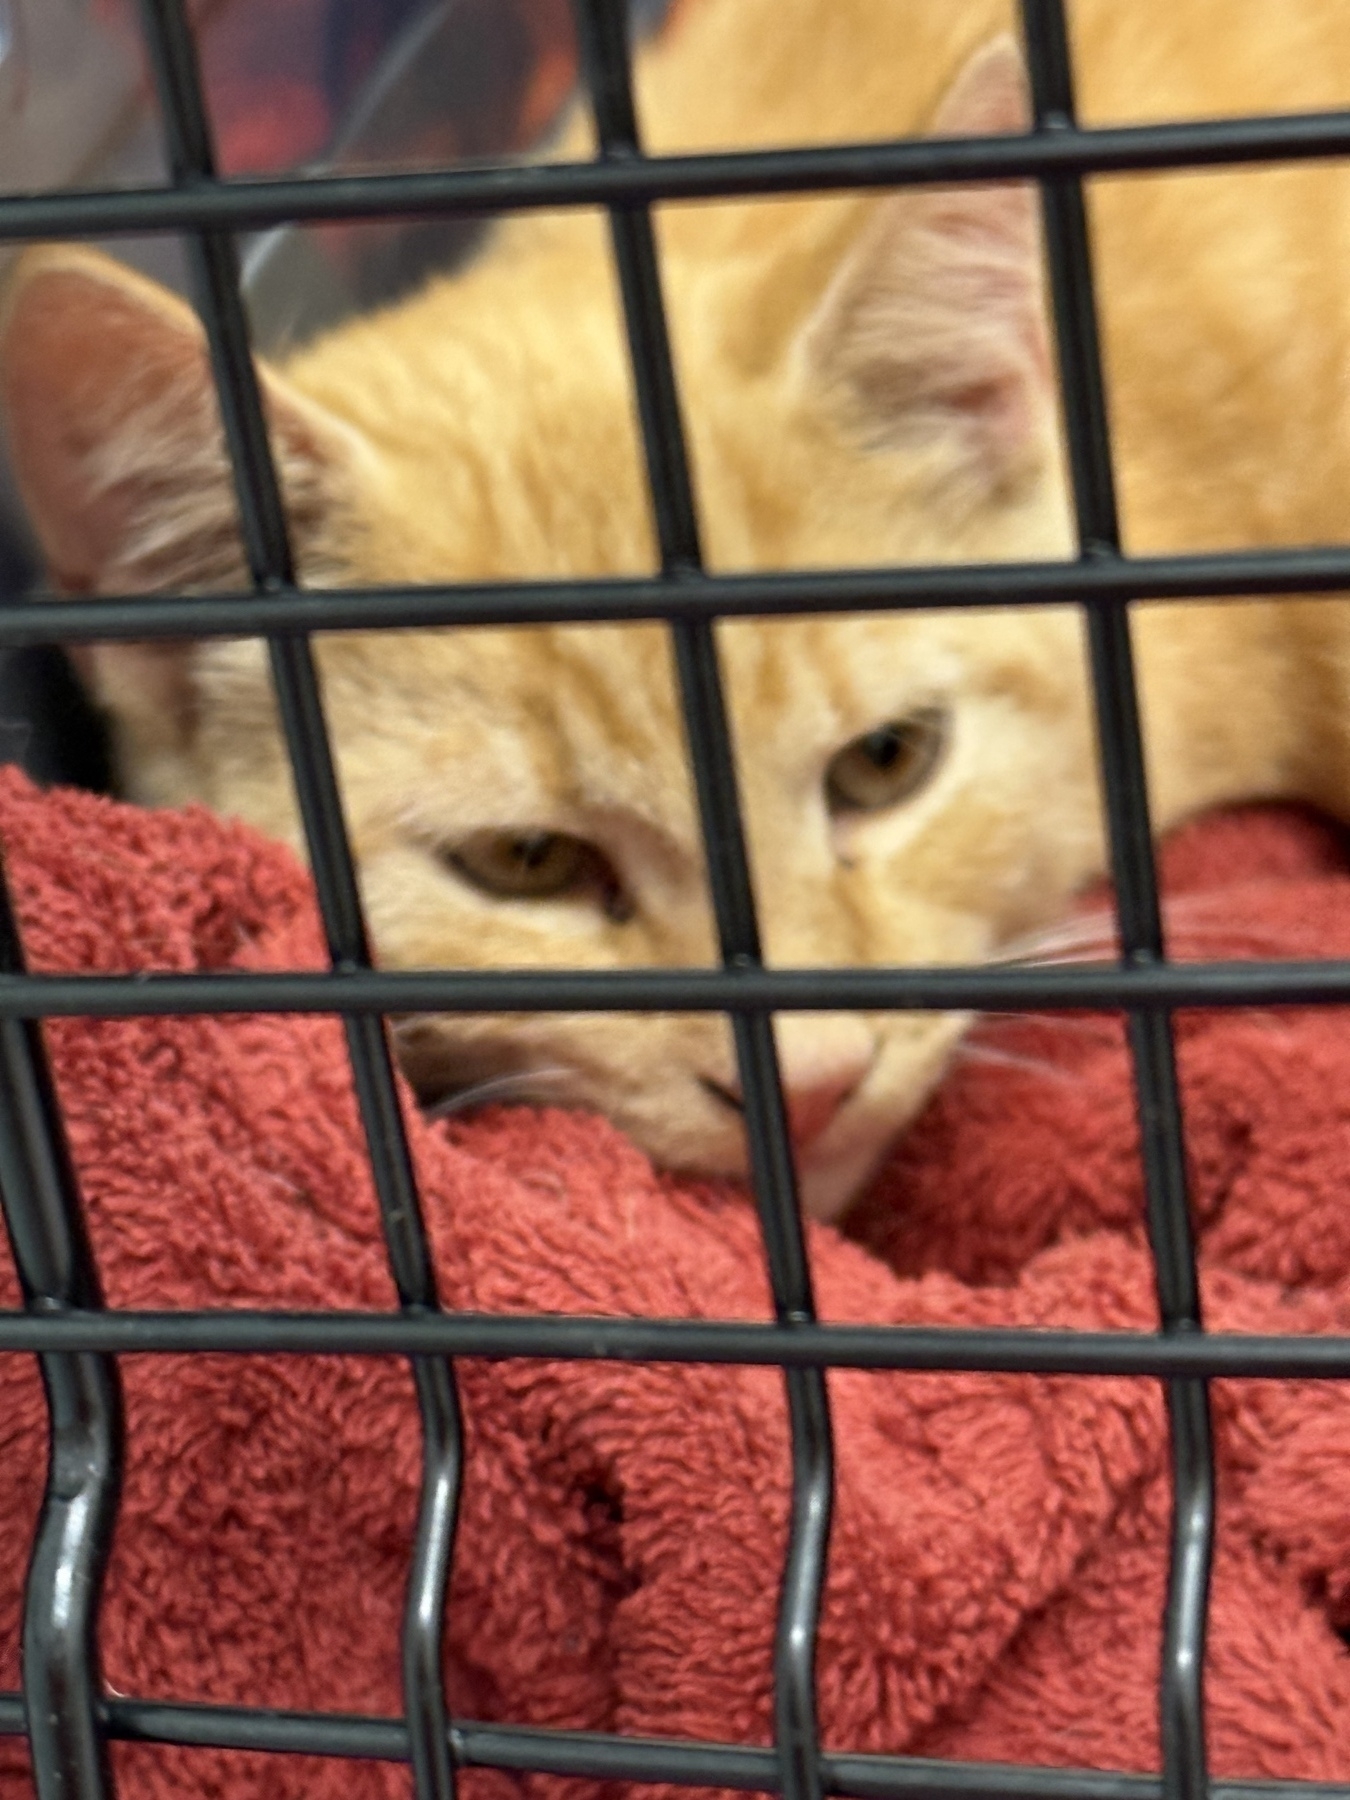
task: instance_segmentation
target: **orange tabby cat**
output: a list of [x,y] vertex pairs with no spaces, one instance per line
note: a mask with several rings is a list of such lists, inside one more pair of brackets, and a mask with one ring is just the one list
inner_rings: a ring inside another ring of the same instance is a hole
[[[1032,190],[1010,186],[663,209],[658,226],[708,556],[718,569],[1067,556],[1072,548]],[[969,963],[1052,918],[1104,858],[1078,619],[1046,611],[729,623],[720,632],[768,955],[776,964]],[[659,628],[618,627],[347,635],[318,648],[373,935],[387,965],[633,965],[706,963],[713,946],[667,643]],[[516,220],[471,269],[384,313],[340,328],[264,378],[305,578],[342,584],[649,571],[654,554],[602,219],[577,215]],[[1344,400],[1350,360],[1350,175],[1329,166],[1101,182],[1092,203],[1124,522],[1135,551],[1320,541],[1339,536],[1350,471]],[[243,569],[200,333],[179,302],[88,251],[51,247],[24,258],[0,328],[0,379],[17,473],[57,590],[74,593],[237,585]],[[1004,7],[982,0],[692,0],[638,69],[646,143],[655,150],[1022,128],[1025,83]],[[1349,794],[1346,619],[1339,604],[1145,608],[1138,619],[1156,822],[1232,797],[1293,794],[1343,809]],[[518,1076],[522,1094],[604,1110],[662,1161],[713,1172],[744,1167],[729,1032],[716,1017],[414,1019],[397,1033],[405,1064],[428,1094]],[[1235,9],[1225,0],[1084,0],[1073,12],[1082,110],[1088,122],[1323,106],[1350,100],[1350,23],[1336,0]],[[128,791],[154,803],[196,796],[294,841],[297,832],[260,644],[95,648],[89,678],[115,721]],[[845,1206],[941,1071],[961,1021],[904,1013],[780,1019],[778,1034],[806,1205],[827,1218]]]

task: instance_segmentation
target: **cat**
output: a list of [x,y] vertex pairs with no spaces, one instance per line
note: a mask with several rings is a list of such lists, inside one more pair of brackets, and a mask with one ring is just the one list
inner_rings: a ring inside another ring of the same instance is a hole
[[[1033,186],[1002,185],[659,208],[658,233],[708,560],[720,570],[1065,557],[1074,553]],[[1055,919],[1105,860],[1080,620],[1072,610],[736,621],[718,628],[767,953],[776,965],[977,963]],[[706,965],[716,956],[666,634],[654,625],[340,634],[316,643],[372,936],[386,966]],[[573,213],[509,221],[475,263],[388,310],[341,326],[262,375],[304,580],[321,585],[650,572],[656,557],[602,217]],[[1335,540],[1350,490],[1350,176],[1329,164],[1096,182],[1090,197],[1125,540],[1139,552]],[[201,333],[182,303],[92,251],[52,245],[22,258],[0,318],[0,389],[16,473],[57,594],[239,587],[244,569]],[[655,151],[1026,128],[1026,77],[1005,7],[987,0],[688,0],[636,68],[646,145]],[[1305,600],[1135,609],[1155,825],[1225,800],[1284,795],[1350,811],[1350,651],[1343,605]],[[496,1092],[603,1111],[664,1165],[727,1175],[746,1165],[727,1023],[711,1016],[548,1015],[400,1020],[398,1053],[423,1097]],[[1334,0],[1293,0],[1236,14],[1227,0],[1081,0],[1071,14],[1086,123],[1330,106],[1350,99],[1350,23]],[[79,661],[115,726],[125,790],[154,805],[196,799],[299,842],[261,643],[91,646]],[[839,1217],[941,1074],[965,1021],[904,1012],[779,1017],[776,1028],[803,1201],[817,1218]],[[585,151],[578,122],[559,153]]]

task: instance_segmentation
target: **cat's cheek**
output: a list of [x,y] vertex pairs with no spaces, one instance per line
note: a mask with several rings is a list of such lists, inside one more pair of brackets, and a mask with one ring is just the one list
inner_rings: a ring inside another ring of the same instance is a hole
[[708,1068],[729,1072],[734,1068],[734,1052],[727,1022],[715,1016],[658,1014],[640,1017],[618,1014],[582,1016],[560,1021],[539,1056],[570,1069],[568,1103],[604,1114],[659,1166],[704,1174],[745,1177],[746,1161],[742,1122],[737,1111],[716,1100],[699,1080],[697,1071]]
[[748,1179],[748,1157],[741,1118],[710,1099],[695,1082],[681,1083],[679,1094],[670,1092],[653,1071],[651,1093],[621,1108],[606,1107],[617,1124],[639,1143],[658,1165],[699,1174]]

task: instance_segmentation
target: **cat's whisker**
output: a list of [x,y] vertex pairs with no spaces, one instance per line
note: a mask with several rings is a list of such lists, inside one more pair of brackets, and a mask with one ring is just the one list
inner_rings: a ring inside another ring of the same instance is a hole
[[[1211,923],[1202,921],[1180,923],[1165,916],[1170,936],[1192,950],[1218,945],[1220,960],[1243,960],[1252,951],[1259,951],[1278,959],[1289,955],[1288,934],[1276,932],[1262,933],[1259,928],[1244,923],[1239,933],[1231,919],[1217,919]],[[1119,944],[1113,941],[1041,956],[1026,956],[1006,959],[1019,967],[1044,967],[1065,966],[1100,960],[1115,960],[1119,953]],[[1231,949],[1236,934],[1240,935],[1244,944],[1243,955],[1235,958]]]
[[1118,944],[1114,941],[1085,941],[1078,945],[1068,944],[1050,951],[1012,955],[1001,954],[989,959],[990,965],[995,967],[1044,968],[1081,965],[1091,963],[1117,960]]
[[490,1101],[512,1100],[527,1103],[541,1097],[540,1091],[568,1081],[573,1071],[560,1066],[521,1071],[488,1078],[447,1094],[423,1109],[424,1116],[430,1120],[444,1119],[473,1109]]
[[433,1012],[405,1013],[389,1019],[390,1035],[396,1039],[406,1036],[415,1031],[444,1019],[445,1015]]
[[1066,953],[1083,954],[1090,951],[1102,954],[1114,954],[1118,948],[1113,919],[1085,917],[1066,921],[1010,941],[994,952],[988,961],[998,965],[1022,965],[1044,962],[1055,956],[1064,957]]
[[[1014,940],[1000,947],[988,960],[992,966],[1039,967],[1070,966],[1090,961],[1116,959],[1120,948],[1113,915],[1087,915]],[[1226,944],[1233,940],[1235,926],[1209,894],[1184,895],[1163,904],[1164,924],[1170,932],[1182,934],[1189,945]],[[1279,934],[1271,933],[1268,945],[1269,952],[1276,955],[1286,942]],[[1249,944],[1258,949],[1266,947],[1258,933],[1243,932]]]
[[955,1051],[953,1060],[1007,1068],[1040,1076],[1070,1085],[1078,1085],[1083,1079],[1081,1073],[1048,1060],[999,1049],[967,1038]]
[[1111,1029],[1111,1022],[1102,1015],[1079,1016],[1058,1012],[1024,1009],[1005,1012],[992,1012],[982,1015],[973,1031],[982,1034],[1004,1025],[1024,1026],[1029,1023],[1060,1030],[1083,1037],[1105,1041]]

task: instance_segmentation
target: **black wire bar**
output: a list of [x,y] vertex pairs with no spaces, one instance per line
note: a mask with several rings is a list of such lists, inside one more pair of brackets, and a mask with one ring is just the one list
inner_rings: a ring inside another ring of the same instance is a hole
[[[1165,1800],[1205,1800],[1208,1779],[1204,1724],[1204,1660],[1215,1522],[1212,1429],[1208,1392],[1203,1377],[1172,1377],[1166,1385],[1172,1443],[1173,1512],[1160,1679],[1160,1729]],[[1121,547],[1082,177],[1071,173],[1045,179],[1041,188],[1045,242],[1080,559],[1092,563],[1120,559]],[[1085,610],[1105,807],[1123,965],[1128,971],[1165,962],[1127,598],[1121,596]],[[1133,1063],[1149,1232],[1163,1333],[1185,1336],[1202,1330],[1197,1263],[1189,1216],[1184,1137],[1171,1019],[1167,1010],[1130,1008],[1125,1016]],[[1020,0],[1036,130],[1044,138],[1075,127],[1072,61],[1063,0]]]
[[73,1308],[56,1315],[0,1310],[0,1353],[74,1351],[140,1354],[452,1355],[494,1361],[523,1358],[923,1372],[955,1371],[1070,1376],[1350,1379],[1350,1337],[1339,1335],[1166,1334],[1011,1328],[913,1327],[800,1323],[785,1331],[777,1322],[549,1314],[310,1312],[221,1311],[203,1312],[83,1311]]
[[1094,128],[1067,126],[1050,136],[894,140],[769,150],[640,157],[622,162],[504,163],[401,173],[231,178],[152,187],[0,195],[0,242],[212,229],[242,232],[292,222],[488,213],[834,191],[970,180],[1030,179],[1063,175],[1146,173],[1174,169],[1350,156],[1350,115],[1339,111]]
[[[51,1346],[39,1355],[49,1423],[47,1480],[25,1581],[21,1657],[29,1741],[39,1800],[107,1800],[113,1791],[98,1710],[101,1695],[96,1621],[121,1484],[124,1441],[119,1373],[111,1356]],[[70,1308],[86,1312],[102,1306],[98,1275],[85,1230],[80,1194],[38,1027],[35,1021],[13,1019],[0,1022],[0,1205],[24,1300],[26,1314],[54,1320]],[[7,883],[0,869],[0,969],[21,971],[24,959]]]
[[711,621],[721,617],[764,617],[949,608],[984,609],[1050,605],[1109,606],[1120,600],[1229,600],[1285,593],[1339,599],[1350,587],[1350,549],[1326,546],[1299,549],[1007,564],[893,567],[721,574],[687,570],[678,584],[656,577],[549,580],[330,589],[277,586],[265,593],[114,596],[80,600],[7,602],[0,610],[0,646],[130,639],[257,635],[264,631],[302,632],[630,621]]
[[[791,1449],[791,1510],[774,1645],[774,1719],[780,1790],[788,1800],[820,1800],[823,1793],[815,1693],[816,1649],[833,1499],[833,1447],[824,1374],[817,1368],[784,1366]],[[703,570],[699,531],[650,213],[642,202],[611,206],[609,217],[663,581],[675,586]],[[759,968],[763,958],[735,771],[734,753],[712,621],[685,619],[671,624],[676,669],[721,961],[730,970]],[[771,1015],[763,1009],[739,1009],[731,1018],[751,1174],[762,1230],[777,1322],[782,1329],[815,1322],[815,1312]],[[642,154],[632,91],[627,0],[575,0],[574,11],[601,163],[627,166]]]
[[[766,1793],[780,1792],[774,1751],[730,1744],[455,1721],[449,1732],[452,1753],[458,1767],[488,1767],[607,1780],[656,1781]],[[409,1761],[408,1734],[402,1720],[370,1715],[300,1713],[117,1698],[104,1702],[106,1734],[114,1740],[390,1761]],[[1160,1778],[1121,1771],[1053,1768],[824,1751],[821,1760],[826,1793],[851,1800],[1083,1800],[1163,1800]],[[1260,1780],[1212,1782],[1211,1800],[1345,1800],[1341,1783]],[[24,1731],[22,1697],[0,1693],[0,1737]]]
[[0,1018],[164,1016],[240,1012],[383,1014],[430,1010],[449,1012],[659,1011],[724,1012],[867,1010],[1102,1011],[1204,1008],[1350,1005],[1350,960],[1146,965],[1103,963],[1059,967],[1009,966],[694,969],[401,971],[378,970],[140,975],[134,977],[67,975],[0,975]]
[[[441,1657],[447,1591],[462,1474],[462,1430],[453,1370],[446,1358],[414,1357],[412,1367],[422,1428],[422,1488],[407,1581],[402,1632],[402,1674],[417,1800],[453,1800],[455,1789]],[[240,293],[237,257],[232,237],[210,229],[194,232],[188,244],[233,474],[243,542],[256,591],[295,587],[291,545]],[[274,687],[333,970],[369,970],[370,952],[311,645],[302,634],[268,638]],[[345,1014],[343,1019],[354,1082],[378,1199],[388,1261],[402,1307],[417,1312],[438,1307],[435,1278],[383,1022],[376,1014]],[[146,39],[158,93],[172,178],[176,185],[210,184],[217,176],[194,42],[182,0],[140,0]]]

